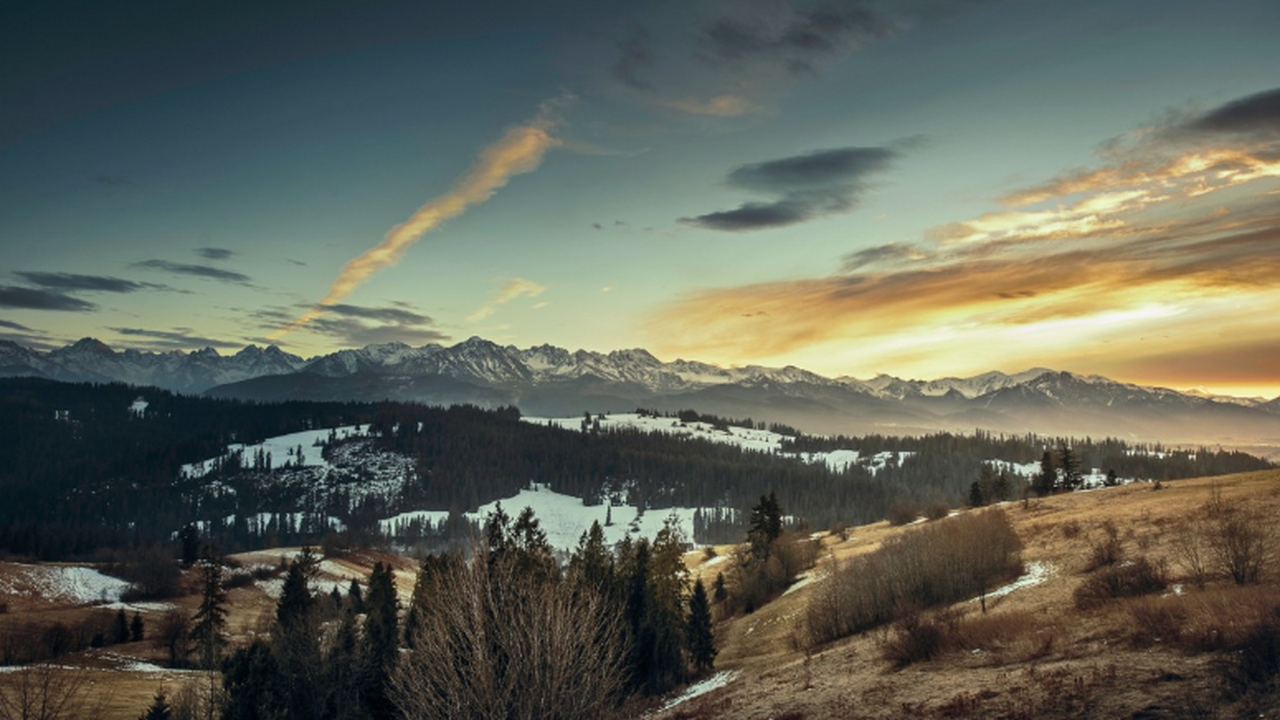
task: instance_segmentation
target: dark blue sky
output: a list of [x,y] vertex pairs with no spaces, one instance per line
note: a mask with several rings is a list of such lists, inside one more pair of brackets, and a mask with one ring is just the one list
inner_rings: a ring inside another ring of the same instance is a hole
[[0,336],[43,348],[90,334],[116,345],[175,350],[276,342],[304,355],[373,342],[454,342],[475,334],[524,346],[543,342],[605,350],[631,346],[727,364],[796,364],[830,374],[931,376],[1043,365],[1185,387],[1280,394],[1280,331],[1260,319],[1280,311],[1273,271],[1280,249],[1275,198],[1280,191],[1279,6],[1273,2],[747,2],[730,3],[100,2],[5,3],[0,15]]

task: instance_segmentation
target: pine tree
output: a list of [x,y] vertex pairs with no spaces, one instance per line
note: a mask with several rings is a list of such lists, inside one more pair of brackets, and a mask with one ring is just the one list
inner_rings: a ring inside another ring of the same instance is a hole
[[725,601],[728,597],[728,593],[723,573],[718,571],[713,587],[713,599],[715,603],[720,603]]
[[390,718],[395,710],[388,696],[390,672],[398,651],[397,600],[391,566],[377,562],[369,578],[369,590],[366,605],[367,614],[364,631],[362,694],[366,708],[374,718]]
[[222,636],[226,623],[226,592],[222,585],[222,567],[218,558],[210,557],[200,562],[200,569],[202,592],[200,604],[192,620],[192,627],[189,638],[196,643],[199,652],[201,665],[205,669],[215,669],[220,661],[223,642]]
[[319,559],[307,548],[303,548],[302,553],[290,562],[276,610],[276,624],[272,631],[272,649],[281,678],[277,692],[289,717],[317,717],[322,707],[322,678],[323,664],[318,641],[319,629],[316,600],[310,589],[310,580],[317,574]]
[[124,610],[122,608],[118,610],[113,623],[112,636],[112,643],[117,644],[128,642],[130,635],[128,623]]
[[773,542],[780,536],[782,531],[781,510],[775,495],[772,491],[768,496],[761,496],[758,504],[752,508],[748,533],[748,538],[752,560],[763,563],[767,558]]
[[968,502],[969,506],[975,508],[980,507],[986,504],[979,481],[975,480],[970,484]]
[[589,530],[582,534],[577,547],[569,562],[569,579],[576,587],[600,591],[604,591],[612,584],[613,566],[612,558],[605,543],[603,530],[598,522],[593,522]]
[[131,638],[135,643],[144,639],[144,624],[139,612],[135,612],[130,625]]
[[172,716],[172,710],[167,701],[167,698],[163,688],[157,690],[152,703],[149,707],[139,718],[139,720],[170,720]]
[[1083,483],[1083,479],[1080,473],[1080,459],[1070,447],[1063,443],[1059,450],[1059,465],[1061,472],[1061,485],[1065,491],[1074,491],[1080,489]]
[[1040,470],[1033,482],[1033,488],[1038,496],[1046,496],[1053,493],[1057,487],[1058,481],[1057,471],[1054,465],[1053,455],[1051,451],[1045,449],[1040,464]]
[[348,590],[348,596],[354,613],[359,614],[363,614],[365,610],[361,587],[357,580],[353,578],[350,583]]
[[696,673],[701,675],[712,668],[717,651],[714,642],[710,607],[706,591],[701,579],[695,581],[689,604],[689,616],[685,635],[689,657]]

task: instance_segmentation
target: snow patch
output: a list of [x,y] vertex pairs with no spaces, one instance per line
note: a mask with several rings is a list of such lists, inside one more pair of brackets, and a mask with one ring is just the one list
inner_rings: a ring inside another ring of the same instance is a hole
[[1016,580],[1002,587],[987,593],[987,598],[992,599],[1005,596],[1017,590],[1036,585],[1042,583],[1052,575],[1052,566],[1048,563],[1033,561],[1026,564],[1026,572]]
[[726,686],[738,677],[740,671],[734,670],[719,672],[704,680],[691,684],[680,694],[670,700],[660,708],[659,712],[664,712],[682,703],[696,698]]
[[18,565],[19,570],[11,577],[0,582],[0,594],[26,594],[78,604],[119,602],[123,593],[130,587],[130,583],[122,579],[106,575],[93,568],[81,566],[49,565]]

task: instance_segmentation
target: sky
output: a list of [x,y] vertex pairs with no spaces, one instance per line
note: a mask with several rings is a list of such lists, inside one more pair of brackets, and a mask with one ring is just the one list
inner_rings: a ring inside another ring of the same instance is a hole
[[119,349],[236,351],[248,344],[274,344],[304,357],[380,342],[453,344],[474,336],[523,347],[544,344],[601,351],[644,346],[661,359],[801,367],[829,376],[931,378],[1046,367],[1137,383],[1249,396],[1280,397],[1280,4],[1273,0],[865,1],[736,0],[504,2],[68,0],[0,6],[0,338],[47,350],[89,335]]

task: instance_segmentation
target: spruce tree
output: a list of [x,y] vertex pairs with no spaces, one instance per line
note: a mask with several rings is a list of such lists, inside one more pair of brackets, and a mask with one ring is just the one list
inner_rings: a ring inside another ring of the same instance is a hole
[[170,720],[172,716],[172,710],[167,701],[167,698],[163,688],[157,690],[152,703],[149,707],[143,714],[139,716],[139,720]]
[[144,639],[144,624],[139,612],[135,612],[130,625],[131,638],[135,643]]
[[215,669],[220,661],[223,642],[222,636],[226,623],[226,592],[222,585],[222,567],[217,557],[210,557],[200,562],[200,569],[202,592],[200,605],[192,619],[191,640],[196,643],[199,654],[201,666],[205,669]]
[[1057,487],[1058,478],[1051,450],[1044,450],[1040,464],[1040,470],[1033,482],[1033,488],[1038,496],[1046,496],[1053,493]]
[[710,606],[705,588],[700,577],[695,581],[689,604],[689,613],[686,631],[687,651],[696,674],[703,674],[712,668],[717,651],[714,642]]
[[112,637],[112,643],[117,644],[128,642],[130,635],[128,623],[124,610],[122,608],[118,610],[113,622]]
[[366,602],[367,613],[364,632],[362,694],[367,711],[373,718],[390,718],[394,712],[394,707],[388,696],[390,672],[398,651],[397,600],[391,566],[377,562],[370,576],[368,596]]

